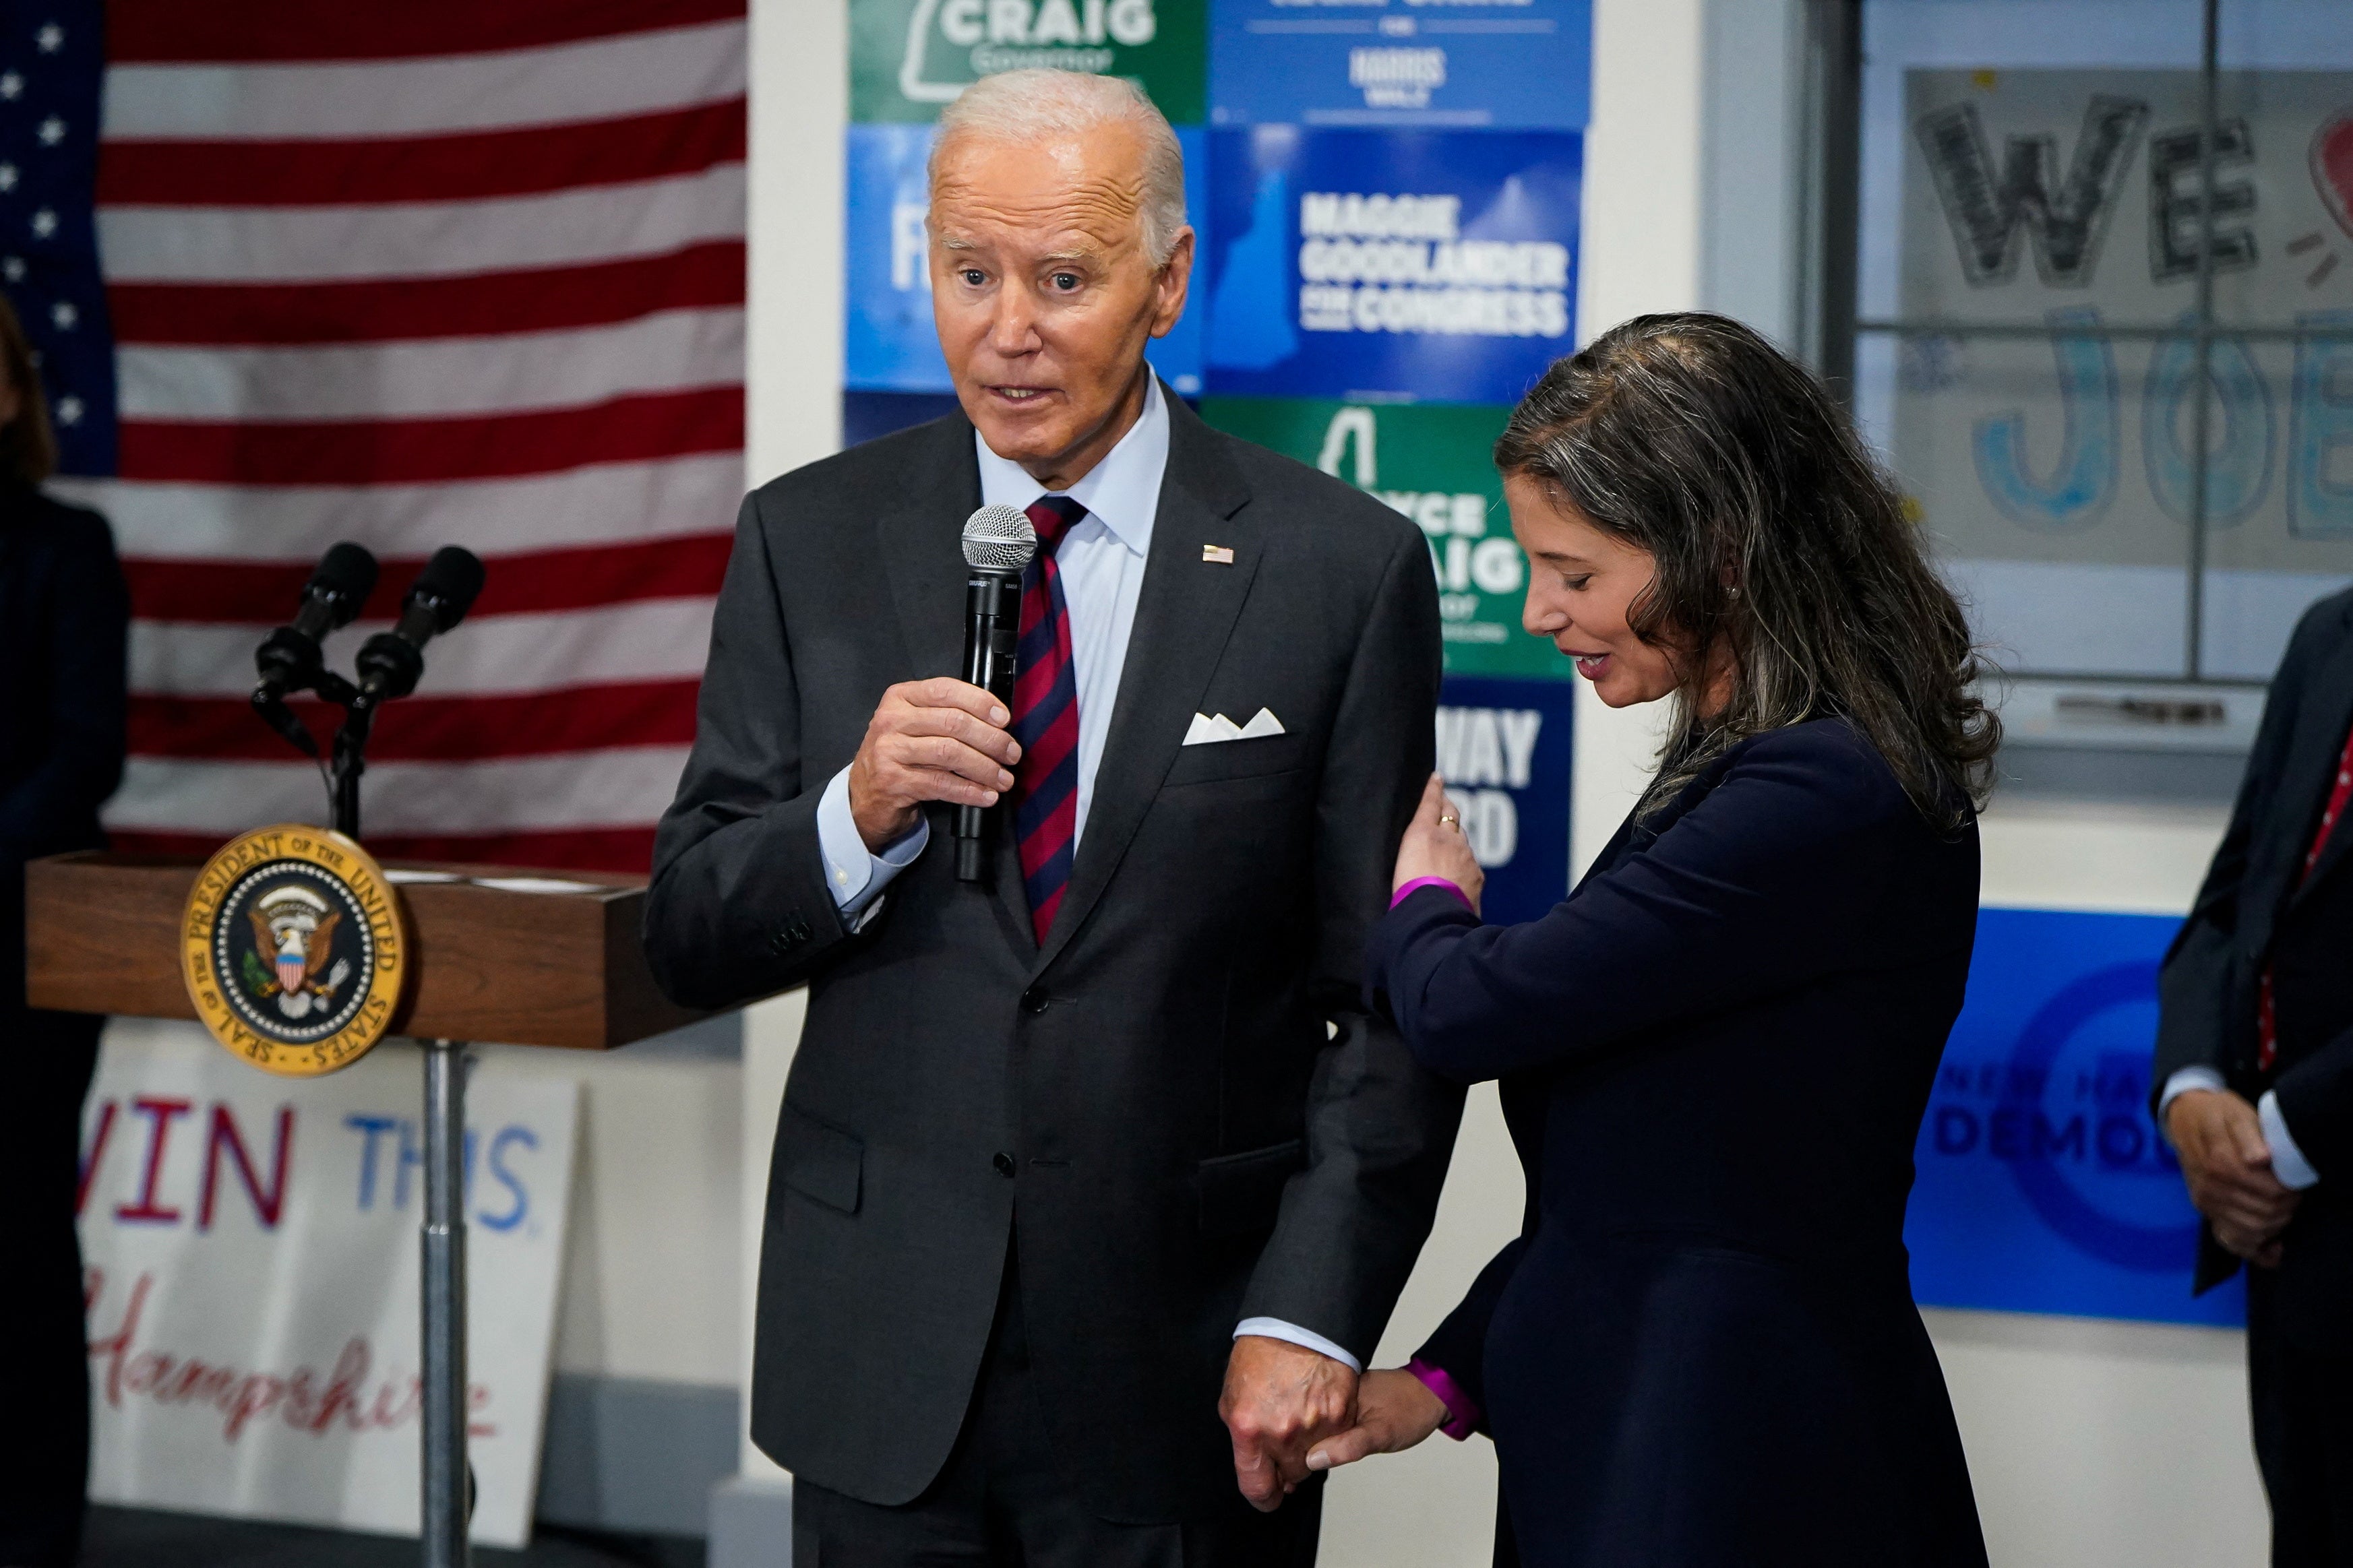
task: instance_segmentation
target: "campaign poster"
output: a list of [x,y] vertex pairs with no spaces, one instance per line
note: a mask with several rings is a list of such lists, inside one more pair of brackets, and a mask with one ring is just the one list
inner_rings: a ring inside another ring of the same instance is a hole
[[1565,898],[1567,890],[1574,688],[1565,683],[1448,675],[1436,715],[1436,761],[1468,843],[1486,877],[1482,916],[1489,923],[1518,923],[1539,918]]
[[1263,125],[1209,132],[1214,167],[1206,364],[1209,392],[1234,395],[1514,405],[1553,360],[1573,350],[1582,133],[1324,130]]
[[2147,1110],[2157,1016],[2157,967],[2179,921],[2172,917],[1989,908],[1981,910],[1966,1003],[1939,1065],[1915,1149],[1917,1177],[1905,1225],[1915,1294],[1923,1305],[2226,1326],[2244,1323],[2243,1287],[2237,1281],[2194,1298],[2189,1289],[2199,1227],[2177,1161]]
[[[847,128],[844,384],[849,391],[943,394],[953,390],[934,323],[927,258],[928,160],[934,133],[930,124],[853,124]],[[1191,302],[1170,333],[1149,345],[1147,358],[1180,395],[1198,396],[1203,388],[1201,360],[1206,289],[1201,266],[1208,153],[1203,132],[1181,127],[1176,131],[1187,171],[1187,219],[1198,231]]]
[[[1902,315],[1932,322],[2049,328],[2052,338],[1926,332],[1900,340],[1884,389],[1893,458],[1986,636],[2014,668],[2136,676],[2178,676],[2186,668],[2197,405],[2208,404],[2201,672],[2211,679],[2267,679],[2302,607],[2353,577],[2353,72],[2223,71],[2218,80],[2212,284],[2218,336],[2201,384],[2194,335],[2204,153],[2197,70],[1921,69],[1905,76],[1900,253],[1894,269]],[[2341,334],[2294,341],[2292,327]]]
[[1203,399],[1200,411],[1211,425],[1316,467],[1368,491],[1417,524],[1429,542],[1438,585],[1447,673],[1568,680],[1574,668],[1546,639],[1529,636],[1520,628],[1529,564],[1512,536],[1499,477],[1489,456],[1511,410],[1496,405],[1362,404],[1329,400],[1213,397]]
[[[415,1535],[420,1506],[419,1228],[424,1173],[415,1047],[390,1041],[345,1071],[315,1079],[272,1078],[232,1057],[193,1025],[119,1019],[110,1025],[83,1121],[79,1208],[93,1415],[91,1498],[103,1502]],[[490,1057],[470,1079],[465,1146],[470,1461],[479,1489],[471,1539],[505,1547],[527,1542],[536,1489],[577,1122],[577,1082],[514,1074]]]
[[1303,6],[1295,0],[1211,0],[1209,121],[1214,126],[1288,122],[1314,126],[1581,130],[1590,114],[1591,0],[1451,0],[1440,6],[1416,0],[1359,0],[1345,6]]
[[1137,80],[1173,124],[1202,123],[1207,68],[1207,20],[1204,0],[857,0],[851,6],[851,120],[863,123],[925,123],[981,76],[1039,67],[1123,77]]

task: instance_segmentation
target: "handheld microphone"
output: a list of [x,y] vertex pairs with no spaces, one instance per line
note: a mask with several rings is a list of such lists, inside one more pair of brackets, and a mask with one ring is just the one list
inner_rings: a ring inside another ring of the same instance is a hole
[[452,629],[462,620],[483,585],[486,571],[479,558],[461,547],[447,546],[437,552],[408,589],[396,627],[370,637],[355,657],[360,695],[371,704],[403,697],[414,690],[423,672],[422,648],[436,636]]
[[[962,676],[966,682],[986,689],[1012,712],[1023,574],[1037,552],[1036,531],[1025,512],[1006,505],[987,505],[973,512],[963,527],[962,550],[968,570]],[[955,813],[955,873],[958,880],[976,881],[981,879],[989,822],[988,809],[961,805]]]
[[275,628],[255,651],[259,680],[250,696],[253,708],[271,728],[304,752],[316,757],[318,750],[309,731],[285,705],[287,695],[317,687],[325,674],[321,641],[328,633],[349,624],[361,614],[378,579],[378,563],[370,552],[356,543],[343,542],[329,548],[305,586],[293,621]]

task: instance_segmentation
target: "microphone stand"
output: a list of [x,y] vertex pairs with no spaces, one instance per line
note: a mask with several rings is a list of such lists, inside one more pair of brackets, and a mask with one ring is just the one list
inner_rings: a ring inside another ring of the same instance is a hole
[[377,700],[340,675],[329,672],[320,684],[320,696],[343,707],[346,714],[334,737],[330,772],[332,783],[332,827],[356,841],[360,837],[361,808],[360,782],[366,767],[365,753],[377,708]]

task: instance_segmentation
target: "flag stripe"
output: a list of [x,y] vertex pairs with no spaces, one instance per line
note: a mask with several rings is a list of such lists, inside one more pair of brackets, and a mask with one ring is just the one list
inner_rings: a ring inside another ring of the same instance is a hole
[[744,24],[731,18],[647,34],[591,38],[542,48],[424,59],[327,64],[119,64],[108,72],[104,134],[110,139],[191,141],[419,135],[640,113],[742,96],[745,89]]
[[670,539],[710,532],[733,519],[744,488],[741,455],[717,453],[645,463],[596,465],[554,474],[438,485],[362,484],[344,487],[238,487],[109,479],[53,481],[57,494],[105,513],[123,554],[164,559],[301,562],[306,568],[331,544],[345,538],[364,542],[385,558],[420,558],[453,540],[485,552],[515,553],[594,544]]
[[[630,602],[578,611],[485,616],[470,619],[428,647],[423,695],[510,694],[585,684],[699,677],[708,647],[712,600],[697,598]],[[179,623],[138,619],[132,625],[129,646],[132,690],[141,693],[243,697],[255,683],[255,627],[249,624]],[[329,658],[344,668],[362,639],[391,625],[388,615],[348,627],[328,640]],[[397,606],[388,595],[378,614]]]
[[106,206],[292,207],[463,201],[638,182],[701,171],[744,155],[745,104],[742,99],[596,122],[466,132],[440,136],[350,141],[105,142],[100,152],[96,198]]
[[[419,694],[385,708],[378,720],[369,747],[370,763],[507,758],[639,745],[685,745],[693,739],[697,681],[685,679],[604,684],[503,696],[442,697]],[[237,698],[134,697],[130,707],[130,750],[133,755],[283,762],[290,755],[286,742]],[[325,753],[342,710],[306,698],[293,704]]]
[[[370,765],[366,776],[362,826],[366,834],[479,833],[528,829],[604,827],[656,821],[673,795],[687,755],[684,746],[646,746],[544,756],[457,763],[394,761]],[[316,820],[325,813],[325,796],[316,767],[288,749],[286,763],[132,757],[107,815],[109,825],[126,828],[232,833],[267,822]]]
[[604,325],[661,310],[740,306],[744,299],[744,246],[739,239],[704,242],[666,254],[595,264],[438,278],[303,283],[129,283],[109,288],[109,306],[118,341],[137,345],[307,345],[526,332]]
[[290,208],[100,207],[96,225],[110,282],[301,281],[459,275],[649,256],[743,234],[745,184],[743,164],[731,163],[693,175],[553,194],[464,203]]
[[363,344],[240,349],[125,346],[118,352],[118,407],[123,419],[290,423],[501,413],[578,406],[625,395],[740,384],[744,325],[743,310],[733,309],[657,312],[612,325],[543,332]]
[[[471,613],[476,617],[585,609],[630,601],[713,595],[720,587],[733,537],[723,532],[633,543],[485,557],[487,583]],[[153,621],[236,623],[258,629],[290,620],[312,569],[311,563],[124,558],[134,616]],[[383,613],[424,564],[423,558],[384,558],[375,608]]]
[[628,461],[690,453],[740,449],[744,437],[742,392],[733,387],[618,397],[578,409],[449,418],[274,425],[123,420],[121,428],[121,466],[125,478],[248,484],[332,485],[379,479],[398,482],[425,482],[544,472],[599,461]]
[[[371,851],[384,863],[425,861],[461,865],[485,872],[498,868],[572,869],[643,875],[649,870],[655,828],[650,826],[505,833],[365,835]],[[114,829],[114,847],[133,853],[207,857],[233,835],[226,833]]]
[[110,0],[107,9],[109,62],[225,62],[367,60],[516,50],[744,16],[744,0],[412,0],[398,5],[324,5],[314,0],[216,0],[198,5],[185,0]]

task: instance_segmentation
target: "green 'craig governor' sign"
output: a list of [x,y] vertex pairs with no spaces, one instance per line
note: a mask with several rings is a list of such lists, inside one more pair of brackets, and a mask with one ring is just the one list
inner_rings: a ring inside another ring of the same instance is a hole
[[1315,466],[1371,493],[1419,524],[1430,544],[1439,585],[1446,669],[1450,674],[1573,679],[1573,667],[1546,640],[1528,636],[1519,626],[1528,564],[1513,538],[1491,450],[1511,411],[1501,405],[1355,404],[1324,400],[1209,397],[1200,406],[1209,424]]
[[1206,110],[1207,0],[857,0],[852,6],[851,114],[856,122],[928,122],[967,85],[985,75],[1035,66],[1136,79],[1173,124],[1201,124]]

